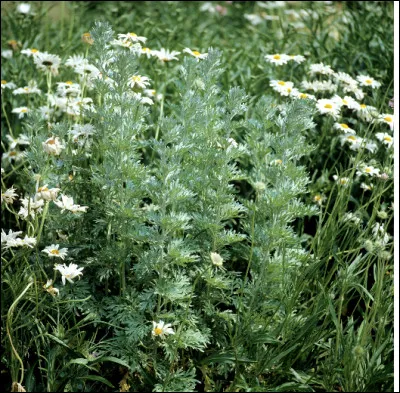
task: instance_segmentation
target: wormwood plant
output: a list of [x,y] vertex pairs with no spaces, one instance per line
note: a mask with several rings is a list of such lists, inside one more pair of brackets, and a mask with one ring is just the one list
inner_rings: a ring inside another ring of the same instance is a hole
[[[211,49],[205,59],[185,58],[181,66],[168,69],[170,81],[157,81],[166,86],[160,106],[147,107],[136,82],[143,66],[137,51],[109,45],[115,36],[109,24],[95,24],[85,58],[99,71],[98,78],[89,78],[90,67],[80,80],[79,109],[72,117],[59,117],[53,113],[46,119],[33,110],[23,127],[31,142],[22,169],[13,166],[7,177],[17,172],[28,196],[49,192],[43,184],[56,185],[63,196],[46,199],[41,211],[30,198],[24,220],[8,204],[4,205],[14,226],[32,238],[32,248],[6,249],[2,261],[3,360],[10,370],[14,388],[23,384],[27,390],[68,391],[112,390],[129,391],[330,391],[342,386],[347,390],[369,390],[390,378],[390,359],[392,346],[391,315],[385,315],[385,304],[390,303],[391,289],[386,284],[386,266],[381,250],[358,256],[360,249],[351,250],[350,238],[361,230],[348,224],[339,229],[337,219],[345,209],[346,195],[343,190],[336,198],[332,215],[326,219],[321,210],[303,203],[310,180],[301,160],[315,147],[308,145],[306,135],[314,131],[315,104],[308,100],[298,100],[278,105],[275,99],[263,96],[257,101],[238,87],[227,89],[221,83],[225,76],[220,51]],[[319,213],[318,231],[313,239],[296,231],[303,218]],[[54,264],[55,254],[77,264],[70,272]],[[345,312],[355,298],[367,311],[362,315]],[[43,147],[58,146],[56,138],[66,143],[59,154],[44,154]],[[71,126],[87,133],[71,138]],[[341,234],[340,251],[331,233]],[[49,73],[46,80],[49,94],[54,87]],[[58,244],[44,253],[45,245]],[[384,237],[384,229],[374,229]],[[94,105],[87,104],[89,94]],[[61,272],[64,285],[59,284]]]

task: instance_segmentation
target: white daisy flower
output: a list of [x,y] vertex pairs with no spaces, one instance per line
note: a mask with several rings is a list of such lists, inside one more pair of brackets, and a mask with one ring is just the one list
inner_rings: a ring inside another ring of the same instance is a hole
[[356,134],[355,130],[350,127],[345,123],[335,123],[334,126],[335,129],[342,131],[348,134],[352,134],[354,135]]
[[271,63],[277,65],[275,66],[286,64],[290,59],[290,57],[288,55],[284,54],[276,54],[272,55],[266,55],[265,58],[267,61]]
[[128,40],[126,41],[131,41],[132,43],[139,42],[145,43],[147,39],[147,38],[142,36],[138,36],[137,34],[130,32],[131,33],[123,34],[118,34],[118,39],[122,41]]
[[65,195],[61,195],[62,200],[60,201],[54,201],[55,204],[62,209],[61,212],[63,212],[66,210],[70,211],[73,213],[81,212],[85,212],[88,208],[88,206],[82,206],[74,204],[73,197],[69,197]]
[[61,273],[62,277],[62,282],[64,286],[66,282],[67,279],[70,283],[74,284],[73,279],[80,276],[81,275],[83,275],[82,270],[85,268],[79,268],[78,265],[74,264],[75,263],[70,263],[69,267],[64,264],[63,265],[57,264],[55,265],[54,270],[58,270]]
[[379,116],[379,114],[377,110],[374,106],[370,106],[365,104],[361,104],[356,112],[357,116],[362,120],[367,122],[371,122],[372,121]]
[[17,190],[12,186],[12,187],[8,189],[3,193],[2,191],[1,196],[1,203],[6,202],[6,204],[12,204],[14,201],[18,196],[18,194],[14,192]]
[[2,229],[1,236],[1,240],[2,246],[6,249],[13,247],[22,247],[26,246],[32,248],[36,245],[36,238],[25,235],[24,239],[17,237],[23,233],[21,231],[15,232],[14,233],[11,229],[7,235]]
[[313,201],[319,205],[320,206],[322,206],[323,202],[328,198],[324,195],[322,194],[318,194],[313,197]]
[[2,160],[7,160],[11,163],[13,161],[17,162],[22,160],[25,156],[25,152],[21,152],[11,149],[10,150],[2,154]]
[[212,252],[211,251],[210,256],[213,265],[214,265],[218,267],[222,267],[223,265],[223,259],[220,254]]
[[302,55],[288,55],[289,59],[299,64],[305,61],[306,60],[304,56]]
[[18,213],[18,215],[22,217],[23,219],[27,219],[29,215],[30,216],[34,219],[36,215],[37,214],[41,213],[43,210],[44,200],[34,200],[30,197],[26,197],[20,200],[22,204]]
[[381,171],[377,168],[372,167],[374,166],[370,166],[363,164],[360,168],[356,173],[357,176],[365,175],[374,176],[379,176],[380,172]]
[[164,321],[160,320],[157,324],[154,320],[152,323],[153,323],[152,336],[158,337],[156,336],[158,336],[163,339],[168,335],[171,334],[175,334],[174,330],[172,329],[171,324],[165,324]]
[[329,65],[325,65],[322,63],[317,63],[319,64],[314,64],[310,65],[310,69],[309,73],[311,74],[315,74],[332,75],[335,73]]
[[14,108],[12,111],[12,113],[14,113],[18,114],[18,118],[20,118],[20,119],[24,117],[29,110],[27,107],[17,107],[19,108]]
[[378,122],[385,123],[389,125],[391,130],[393,130],[394,126],[394,115],[390,114],[380,114],[377,119]]
[[21,50],[21,53],[27,55],[29,57],[35,56],[39,54],[41,52],[38,49],[34,48],[29,48]]
[[57,82],[57,94],[61,97],[78,97],[81,93],[81,88],[79,84],[77,83],[73,83],[72,81],[68,81],[66,82]]
[[129,78],[128,85],[129,87],[133,88],[137,87],[143,89],[149,86],[150,84],[150,79],[147,77],[145,76],[135,75]]
[[344,83],[348,85],[357,85],[357,81],[354,79],[348,74],[344,72],[338,72],[333,74],[334,78],[338,81]]
[[394,142],[393,137],[391,136],[387,133],[376,133],[375,135],[378,139],[379,140],[386,145],[387,145],[388,148],[392,147]]
[[183,52],[187,53],[193,56],[198,60],[206,58],[208,55],[208,53],[204,53],[202,54],[199,52],[195,50],[194,51],[189,48],[185,48],[184,50],[183,48]]
[[364,189],[366,191],[371,191],[374,187],[374,186],[371,182],[369,185],[363,182],[360,184],[360,188]]
[[46,141],[42,143],[43,148],[45,152],[51,155],[57,156],[61,154],[62,150],[65,149],[65,145],[61,143],[60,139],[57,137],[51,137],[46,140]]
[[88,64],[88,60],[81,54],[76,54],[78,55],[73,55],[69,57],[66,61],[65,65],[69,67],[75,68],[79,66],[81,66],[85,64]]
[[13,138],[11,135],[7,134],[6,137],[8,139],[9,145],[9,149],[11,149],[11,150],[20,145],[30,145],[30,140],[28,136],[24,134],[20,134],[17,138]]
[[333,118],[337,118],[339,116],[340,112],[340,106],[337,102],[330,99],[319,99],[317,102],[316,106],[318,110],[321,114],[326,114],[332,116]]
[[49,189],[46,184],[45,186],[39,187],[37,191],[35,196],[35,200],[39,200],[42,199],[46,201],[52,200],[55,201],[60,190],[59,188],[53,188]]
[[8,235],[2,228],[1,233],[1,244],[9,242],[11,240],[15,240],[18,236],[22,234],[24,232],[20,231],[14,232],[14,231],[10,229]]
[[284,96],[289,96],[291,93],[293,89],[293,82],[288,81],[276,80],[271,80],[270,85],[273,89],[275,91]]
[[34,62],[39,70],[46,72],[50,72],[54,75],[58,75],[58,69],[60,65],[61,61],[61,59],[59,56],[47,53],[48,52],[39,52],[39,53],[34,56],[33,55]]
[[2,93],[4,89],[15,89],[16,87],[16,85],[12,82],[8,82],[5,80],[1,80],[1,91]]
[[100,72],[98,68],[88,63],[84,62],[74,67],[74,72],[90,80],[94,79],[99,78],[100,74]]
[[305,93],[299,92],[296,88],[295,91],[296,94],[292,93],[294,92],[292,90],[291,96],[292,96],[298,99],[309,99],[315,101],[316,101],[316,97],[313,95]]
[[30,81],[27,86],[15,89],[13,92],[14,95],[27,94],[41,94],[42,92],[37,86],[37,85],[36,81]]
[[151,98],[151,97],[155,98],[156,101],[161,101],[163,98],[163,94],[159,93],[154,89],[144,89],[143,92],[144,95]]
[[171,51],[171,53],[168,49],[160,48],[162,49],[153,51],[154,55],[161,61],[166,62],[173,60],[179,60],[176,56],[180,54],[182,52],[175,51]]
[[333,175],[333,178],[338,185],[346,186],[350,183],[350,179],[346,177],[338,177],[337,175]]
[[333,83],[333,82],[329,80],[327,81],[316,81],[310,82],[306,81],[302,81],[301,85],[304,90],[311,90],[315,92],[331,92],[331,93],[336,91],[338,87],[337,84]]
[[357,150],[361,147],[364,140],[362,140],[364,139],[353,134],[345,134],[340,136],[341,143],[342,147],[345,143],[349,143],[350,145],[350,149],[353,150]]
[[95,111],[95,109],[93,105],[93,101],[91,98],[87,97],[81,99],[78,97],[76,98],[72,98],[67,101],[67,104],[65,108],[64,107],[64,112],[72,116],[80,116],[81,112],[87,110],[91,111]]
[[381,83],[377,81],[373,78],[368,76],[363,75],[359,75],[358,77],[357,75],[357,80],[361,86],[369,86],[373,88],[379,88],[381,85]]
[[53,258],[60,258],[64,260],[64,259],[67,255],[68,251],[68,249],[66,248],[59,249],[59,245],[57,244],[52,244],[52,245],[45,247],[46,248],[41,251],[45,253],[50,257]]

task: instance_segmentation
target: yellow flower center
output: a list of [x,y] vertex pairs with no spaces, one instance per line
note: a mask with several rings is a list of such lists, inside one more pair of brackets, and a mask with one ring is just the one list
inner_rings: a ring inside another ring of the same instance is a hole
[[285,82],[283,81],[278,81],[278,84],[282,86],[286,85],[285,84]]
[[348,101],[344,99],[342,101],[343,105],[348,105]]
[[307,94],[301,93],[299,97],[304,99],[305,98],[309,97],[308,96]]
[[54,249],[49,252],[53,255],[59,255],[60,254],[59,251],[60,250]]
[[5,80],[1,80],[1,84],[3,85],[7,84],[7,81]]
[[132,76],[132,81],[136,82],[140,82],[141,81],[141,77],[139,76]]
[[150,48],[144,47],[143,46],[142,51],[146,53],[150,53],[151,49],[150,51]]
[[347,139],[353,141],[357,140],[356,139],[356,137],[351,135],[352,136],[348,136]]
[[390,116],[386,117],[385,116],[384,121],[388,122],[392,122],[393,121],[392,117],[388,117]]
[[391,142],[392,142],[392,138],[389,136],[385,136],[384,139],[384,141]]
[[28,93],[29,89],[28,87],[24,87],[24,91],[27,91]]
[[23,108],[25,109],[21,109],[21,113],[26,113],[27,111],[27,109]]
[[368,79],[364,81],[366,82],[364,83],[368,84],[372,84],[372,80],[370,79]]
[[154,331],[155,335],[159,335],[162,334],[163,330],[161,328],[157,327],[154,329]]
[[365,170],[366,173],[371,173],[372,169],[370,167],[366,167]]
[[278,60],[282,59],[281,58],[281,56],[277,54],[273,56],[273,59]]
[[321,196],[320,195],[316,195],[315,197],[314,195],[314,201],[318,201],[317,202],[321,200]]
[[50,139],[47,143],[47,144],[52,145],[54,145],[56,143],[55,140],[56,139]]
[[38,187],[38,192],[48,191],[49,189],[46,187],[40,187],[39,189]]
[[341,126],[341,127],[346,129],[350,128],[349,127],[347,124],[343,123],[339,125]]
[[83,34],[83,37],[88,38],[92,37],[91,36],[89,32],[87,32]]
[[324,108],[328,109],[332,109],[334,107],[330,104],[325,104]]
[[128,33],[129,36],[133,37],[137,37],[137,34],[133,33]]
[[282,164],[282,160],[280,159],[276,159],[275,162],[277,164]]
[[365,109],[367,107],[366,104],[360,104],[360,108]]
[[74,84],[73,83],[72,81],[66,81],[65,84],[70,85]]
[[293,90],[290,88],[288,88],[287,91],[289,93]]
[[201,54],[200,52],[196,51],[192,51],[193,55],[198,56],[202,55]]
[[347,183],[347,179],[340,179],[340,183],[342,184],[346,184]]
[[39,50],[34,48],[30,50],[32,54],[33,53],[37,53],[38,51]]

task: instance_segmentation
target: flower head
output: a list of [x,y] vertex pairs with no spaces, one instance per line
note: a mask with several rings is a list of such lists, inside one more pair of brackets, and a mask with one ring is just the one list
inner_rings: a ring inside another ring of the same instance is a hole
[[150,79],[147,77],[146,76],[134,75],[129,79],[128,84],[131,88],[135,88],[136,87],[144,89],[150,85]]
[[316,106],[320,113],[322,114],[326,114],[331,116],[336,119],[339,115],[340,111],[340,106],[336,101],[327,99],[319,99],[317,102]]
[[186,48],[182,51],[189,54],[196,58],[198,60],[206,58],[208,55],[208,53],[204,53],[202,54],[199,52],[195,50],[194,51],[189,48]]
[[171,51],[171,52],[167,49],[162,48],[159,50],[154,50],[153,53],[159,60],[163,62],[167,62],[173,60],[179,60],[176,56],[180,54],[182,52],[175,51]]
[[69,249],[65,248],[59,249],[59,245],[57,244],[53,244],[49,246],[42,250],[42,252],[45,252],[49,257],[54,258],[54,257],[63,259],[67,256],[68,250]]
[[82,271],[85,268],[79,268],[77,264],[72,263],[68,266],[65,265],[67,264],[59,265],[61,264],[56,264],[53,270],[57,270],[61,273],[62,277],[62,281],[63,285],[65,285],[66,279],[71,283],[75,283],[73,281],[74,278],[78,277],[83,274]]
[[39,52],[37,55],[33,56],[33,59],[35,64],[38,69],[47,73],[51,72],[54,75],[58,75],[58,69],[60,65],[61,61],[61,59],[59,56],[47,53],[48,52]]
[[362,75],[358,75],[360,76],[357,76],[357,80],[361,86],[369,86],[373,88],[379,88],[381,85],[381,83],[377,81],[373,78],[369,76]]
[[157,323],[153,321],[152,324],[153,322],[152,336],[158,337],[156,336],[158,336],[164,339],[166,335],[173,334],[175,334],[174,330],[170,327],[173,325],[169,324],[165,324],[164,321],[161,320]]
[[265,59],[272,64],[275,64],[276,66],[286,64],[290,59],[290,57],[288,55],[284,54],[275,54],[271,55],[267,55],[266,54]]
[[65,145],[63,145],[60,141],[58,137],[51,137],[46,140],[46,141],[42,143],[43,148],[45,152],[51,155],[57,156],[61,154],[62,150],[65,149]]
[[14,113],[18,114],[18,118],[20,118],[20,119],[24,117],[26,113],[28,113],[29,110],[28,107],[17,107],[19,108],[14,108],[12,111],[12,113]]
[[60,201],[55,201],[54,203],[63,210],[60,211],[63,212],[64,210],[68,210],[72,212],[73,213],[81,212],[85,212],[89,208],[86,206],[82,206],[74,204],[73,197],[69,197],[65,195],[61,195],[62,200]]
[[18,195],[15,192],[16,189],[12,186],[12,187],[8,189],[3,193],[2,191],[1,196],[1,202],[2,204],[4,200],[6,203],[7,204],[12,204]]
[[211,260],[213,264],[214,265],[218,267],[222,267],[223,265],[223,259],[220,254],[212,252],[211,251],[210,256]]
[[389,148],[393,146],[394,141],[392,136],[391,136],[387,133],[378,133],[374,135],[379,139],[377,140],[379,140]]

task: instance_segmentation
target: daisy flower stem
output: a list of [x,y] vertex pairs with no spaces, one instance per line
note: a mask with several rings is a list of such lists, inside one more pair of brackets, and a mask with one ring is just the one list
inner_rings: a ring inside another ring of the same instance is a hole
[[156,130],[155,139],[156,140],[158,140],[159,135],[160,125],[163,115],[163,109],[164,101],[164,97],[161,101],[160,110],[160,114],[159,119]]
[[9,129],[10,136],[13,138],[14,138],[12,130],[8,117],[7,113],[5,109],[5,100],[2,99],[1,102],[2,100],[2,108],[6,121],[7,125]]
[[7,173],[2,176],[2,179],[4,179],[8,177],[20,168],[25,165],[25,162],[22,162],[22,163],[15,167],[13,167],[11,171]]
[[45,206],[43,212],[41,223],[39,229],[39,231],[37,237],[37,244],[39,244],[41,236],[43,230],[44,224],[47,214],[49,206],[49,202],[51,201],[46,201]]
[[18,303],[22,298],[31,286],[33,285],[34,281],[31,281],[17,298],[12,304],[9,309],[7,313],[7,322],[6,320],[7,335],[9,339],[11,347],[12,347],[12,352],[19,362],[21,366],[21,377],[19,381],[21,385],[22,384],[24,377],[24,366],[21,358],[15,348],[13,344],[13,343],[10,330],[11,330],[12,322],[12,317],[14,309]]

